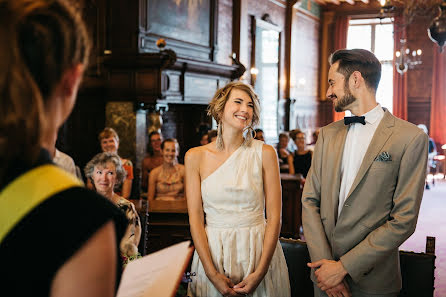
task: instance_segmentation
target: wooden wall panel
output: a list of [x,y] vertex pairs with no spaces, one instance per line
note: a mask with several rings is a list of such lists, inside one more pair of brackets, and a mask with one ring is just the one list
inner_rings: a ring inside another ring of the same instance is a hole
[[429,26],[432,19],[431,17],[418,17],[413,23],[408,26],[407,31],[407,45],[411,50],[420,48],[423,52],[422,57],[422,64],[417,66],[413,69],[409,69],[406,74],[408,77],[408,88],[407,92],[408,96],[408,121],[409,121],[415,124],[425,124],[428,128],[430,125],[430,108],[432,84],[433,58],[433,50],[438,50],[438,47],[433,48],[432,43],[427,34],[427,29]]

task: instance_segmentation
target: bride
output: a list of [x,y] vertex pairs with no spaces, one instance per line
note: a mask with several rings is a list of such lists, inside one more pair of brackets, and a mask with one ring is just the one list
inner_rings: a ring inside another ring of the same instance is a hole
[[197,272],[189,286],[188,295],[193,296],[279,296],[290,297],[290,289],[287,266],[278,238],[281,225],[281,189],[277,155],[273,147],[253,139],[253,128],[259,121],[259,101],[251,86],[238,82],[232,82],[216,92],[209,106],[209,113],[218,122],[218,135],[217,140],[206,145],[194,148],[188,151],[185,157],[186,183],[186,193],[191,231],[196,250],[190,271]]

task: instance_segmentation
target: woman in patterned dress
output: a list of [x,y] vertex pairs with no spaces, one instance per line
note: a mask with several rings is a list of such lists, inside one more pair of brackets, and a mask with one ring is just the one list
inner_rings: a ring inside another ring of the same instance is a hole
[[141,235],[141,226],[138,214],[133,203],[122,197],[114,192],[115,186],[121,184],[125,178],[126,172],[122,165],[121,160],[117,154],[108,152],[104,152],[96,155],[92,160],[88,162],[85,168],[85,176],[91,181],[94,186],[96,191],[108,199],[124,212],[128,220],[128,225],[125,234],[121,240],[120,246],[121,256],[126,257],[137,256],[138,252],[138,246]]

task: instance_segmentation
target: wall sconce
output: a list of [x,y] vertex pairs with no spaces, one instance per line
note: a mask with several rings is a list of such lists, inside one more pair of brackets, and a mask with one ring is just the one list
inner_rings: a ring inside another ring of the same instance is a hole
[[251,84],[254,88],[255,85],[256,79],[259,72],[259,70],[257,68],[253,67],[250,69],[251,79]]

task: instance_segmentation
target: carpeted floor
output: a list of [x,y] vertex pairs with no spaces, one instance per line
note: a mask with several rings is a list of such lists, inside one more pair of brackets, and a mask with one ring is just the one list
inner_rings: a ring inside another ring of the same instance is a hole
[[431,186],[431,190],[425,190],[419,216],[417,227],[415,233],[399,248],[402,250],[417,252],[425,252],[426,236],[432,236],[436,237],[435,288],[435,297],[446,297],[446,180],[437,180],[435,186]]

